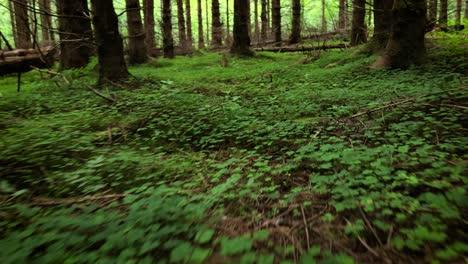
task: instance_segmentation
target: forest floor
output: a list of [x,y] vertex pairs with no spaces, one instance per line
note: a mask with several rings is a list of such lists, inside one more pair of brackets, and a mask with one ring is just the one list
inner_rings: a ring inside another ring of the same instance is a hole
[[146,65],[129,68],[135,78],[129,88],[115,85],[99,90],[103,98],[90,89],[97,79],[93,63],[86,69],[64,72],[65,78],[32,72],[24,75],[22,93],[16,93],[16,77],[0,78],[0,258],[3,263],[132,263],[136,262],[187,263],[428,263],[467,262],[468,251],[467,108],[467,39],[464,35],[439,35],[430,44],[428,65],[404,70],[372,70],[367,67],[376,59],[358,53],[355,49],[322,53],[288,54],[260,53],[253,59],[230,58],[228,67],[221,67],[219,54],[208,53],[172,60],[159,59]]

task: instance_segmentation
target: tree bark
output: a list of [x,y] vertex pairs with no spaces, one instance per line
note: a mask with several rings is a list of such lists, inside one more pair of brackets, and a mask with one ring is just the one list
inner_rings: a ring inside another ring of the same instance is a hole
[[190,0],[186,0],[186,9],[185,7],[186,15],[186,24],[187,36],[187,40],[188,52],[191,53],[192,53],[193,45],[193,37],[192,24],[191,9],[191,5]]
[[201,0],[197,0],[198,16],[198,48],[200,49],[204,49],[205,47],[204,38],[203,21],[202,4]]
[[150,56],[153,56],[153,50],[156,46],[155,31],[155,27],[154,6],[154,0],[143,0],[144,25],[146,37],[145,35],[145,41],[147,52]]
[[39,8],[41,12],[40,16],[41,20],[41,24],[42,40],[43,41],[45,45],[49,44],[51,44],[47,42],[54,41],[54,35],[52,31],[51,32],[52,26],[51,11],[50,0],[40,0],[39,3]]
[[247,3],[247,19],[248,33],[251,38],[251,31],[252,33],[251,26],[251,4],[250,0],[248,0]]
[[187,54],[188,52],[187,38],[186,34],[185,21],[184,15],[183,0],[177,0],[177,10],[178,24],[178,28],[179,46],[184,54]]
[[254,0],[254,27],[255,41],[258,42],[259,42],[260,36],[260,32],[259,19],[258,4],[258,0]]
[[261,0],[261,40],[263,44],[264,45],[268,38],[268,28],[267,9],[267,0]]
[[325,0],[322,0],[322,8],[321,12],[322,10],[321,25],[321,32],[326,32],[327,30],[327,26],[326,11],[325,13],[326,9],[326,5]]
[[8,2],[10,12],[10,18],[12,33],[14,41],[15,46],[17,47],[18,43],[18,36],[16,28],[15,19],[15,14],[14,9],[13,2],[14,1],[10,0]]
[[248,21],[247,17],[249,16],[249,7],[248,9],[249,0],[234,0],[234,19],[233,40],[233,44],[231,48],[231,53],[236,55],[243,56],[251,56],[254,54],[250,49],[250,39],[248,29]]
[[427,21],[430,26],[431,27],[432,27],[436,24],[437,20],[437,9],[438,7],[437,2],[439,1],[435,0],[428,0],[429,7],[428,8],[428,21]]
[[393,23],[391,35],[384,54],[378,60],[373,66],[378,67],[406,68],[413,64],[420,64],[423,60],[426,53],[424,40],[425,30],[426,9],[425,0],[395,0],[393,8]]
[[171,0],[162,0],[162,24],[163,46],[163,54],[164,58],[173,58],[175,57],[174,50],[174,43],[172,29],[172,23]]
[[467,19],[468,19],[468,0],[465,0],[465,9],[464,18]]
[[28,0],[14,0],[13,3],[15,19],[15,24],[16,28],[15,32],[17,41],[15,44],[16,48],[23,49],[27,49],[32,47],[31,34],[31,30],[29,26],[29,21],[27,8]]
[[353,14],[351,34],[351,45],[355,46],[356,45],[367,42],[367,30],[365,24],[365,0],[353,0]]
[[208,4],[210,0],[205,0],[205,5],[206,21],[206,44],[207,42],[209,46],[210,40],[210,29],[209,24],[210,26],[209,19],[209,4]]
[[76,0],[72,1],[64,0],[56,0],[57,12],[59,15],[58,23],[59,21],[60,51],[60,69],[63,70],[85,67],[89,62],[90,58],[93,53],[91,20],[89,18],[89,10],[87,0]]
[[372,39],[369,44],[370,49],[374,53],[378,53],[384,51],[389,39],[392,25],[392,16],[393,0],[373,0],[374,8],[374,34]]
[[292,0],[292,28],[290,37],[289,42],[291,44],[295,44],[300,42],[301,40],[301,0]]
[[145,41],[145,34],[141,17],[141,9],[140,5],[139,0],[126,0],[126,8],[127,18],[129,45],[129,64],[140,64],[144,63],[148,61],[147,48]]
[[[114,9],[113,2],[112,0],[91,0],[93,15],[92,23],[93,22],[95,37],[98,49],[99,73],[99,84],[109,81],[116,82],[124,81],[128,78],[129,74],[124,58],[123,41],[118,29],[118,19]],[[74,1],[64,0],[67,2],[76,2]]]
[[274,38],[275,42],[275,46],[281,46],[282,40],[281,21],[281,7],[280,0],[272,0],[272,23]]
[[448,11],[448,1],[446,0],[440,0],[439,17],[439,25],[442,27],[447,27]]
[[229,0],[226,0],[226,45],[228,45],[229,44],[231,40],[229,39],[231,38],[230,33],[230,22],[229,5]]
[[461,18],[462,4],[462,0],[456,0],[456,4],[455,19],[455,23],[456,25],[460,25],[461,23]]
[[346,21],[347,11],[346,4],[346,0],[339,0],[339,14],[338,29],[342,31],[344,31],[346,28]]
[[220,9],[219,0],[212,0],[212,45],[216,47],[218,47],[222,46],[222,27],[220,17]]

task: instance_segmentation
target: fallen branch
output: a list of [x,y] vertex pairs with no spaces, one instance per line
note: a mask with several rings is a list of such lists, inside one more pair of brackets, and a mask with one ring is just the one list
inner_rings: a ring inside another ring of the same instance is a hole
[[42,73],[46,73],[57,76],[61,77],[65,82],[66,83],[69,85],[71,84],[70,82],[63,74],[49,70],[41,69],[34,66],[30,65],[31,68]]
[[423,95],[421,96],[414,97],[412,98],[408,98],[400,101],[389,103],[381,107],[376,108],[361,112],[358,113],[348,117],[349,118],[354,118],[358,117],[378,111],[382,110],[395,106],[403,104],[410,102],[412,102],[419,98],[426,96],[427,95]]
[[35,199],[32,203],[31,201],[30,205],[35,206],[48,206],[65,205],[69,205],[96,201],[105,200],[120,199],[125,197],[128,195],[122,194],[112,194],[114,195],[93,196],[81,198],[71,199],[60,199],[56,200],[48,199]]
[[116,104],[117,100],[113,98],[107,96],[103,94],[97,90],[90,86],[87,86],[88,88],[89,89],[97,95],[102,98],[114,104],[115,102]]
[[254,51],[258,51],[277,52],[281,53],[292,52],[302,52],[318,50],[339,49],[343,49],[348,48],[348,44],[334,44],[336,45],[332,45],[312,46],[307,46],[279,47],[275,47],[259,48],[255,48]]

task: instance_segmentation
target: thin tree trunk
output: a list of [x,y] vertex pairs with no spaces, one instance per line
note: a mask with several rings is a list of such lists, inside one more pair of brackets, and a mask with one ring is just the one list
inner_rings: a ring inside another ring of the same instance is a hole
[[212,0],[212,42],[213,46],[218,47],[222,46],[222,27],[220,17],[220,11],[219,0]]
[[163,45],[163,54],[164,58],[174,58],[174,43],[172,29],[172,23],[171,0],[162,0],[162,23]]
[[92,36],[91,20],[89,18],[89,10],[87,0],[76,0],[72,1],[64,0],[56,0],[57,12],[59,15],[58,23],[59,21],[60,51],[60,69],[63,70],[85,67],[89,63],[91,55],[93,55]]
[[346,21],[347,11],[346,4],[346,0],[339,0],[339,14],[338,29],[342,31],[344,31],[346,28]]
[[193,45],[193,37],[192,24],[191,9],[191,5],[190,0],[186,0],[186,9],[185,7],[186,15],[186,24],[187,36],[187,40],[188,52],[191,53],[192,53]]
[[146,36],[145,41],[147,52],[150,56],[153,56],[153,50],[156,46],[155,31],[155,27],[154,6],[154,0],[143,0],[144,21],[144,25]]
[[27,8],[27,4],[28,4],[27,0],[15,0],[13,2],[15,18],[16,31],[15,31],[17,38],[16,47],[22,49],[27,49],[32,47],[31,36],[31,31],[29,25],[29,21]]
[[18,37],[15,20],[15,14],[14,10],[13,1],[11,0],[8,1],[10,13],[10,18],[12,33],[14,41],[15,46],[18,47]]
[[440,0],[439,17],[439,24],[441,27],[445,27],[447,26],[448,12],[447,14],[448,5],[447,0]]
[[460,25],[461,23],[461,18],[462,4],[462,0],[456,0],[456,4],[455,19],[455,23],[456,25]]
[[[99,83],[103,83],[107,81],[115,81],[119,82],[128,79],[129,73],[124,58],[123,41],[118,29],[118,19],[114,9],[113,2],[112,0],[91,0],[93,13],[93,23],[96,41],[98,48],[99,74]],[[71,1],[65,0],[68,2],[74,2],[76,1]]]
[[261,40],[263,44],[264,45],[268,38],[268,29],[267,10],[267,4],[268,4],[267,0],[261,0],[261,26],[262,24],[261,31]]
[[260,38],[259,36],[260,34],[260,30],[259,21],[258,16],[259,18],[258,5],[258,0],[254,0],[254,27],[255,41],[258,42]]
[[292,0],[292,28],[291,35],[289,41],[290,44],[295,44],[300,42],[301,38],[301,0]]
[[325,0],[322,0],[322,8],[321,25],[321,31],[323,32],[327,32],[327,26],[326,11],[325,13],[326,9],[326,5]]
[[129,36],[129,64],[140,64],[144,63],[148,61],[147,48],[145,41],[145,30],[144,32],[141,16],[141,9],[140,5],[139,0],[126,0],[127,22]]
[[438,7],[437,2],[439,1],[435,0],[428,0],[429,4],[428,17],[428,24],[432,27],[436,24],[437,20],[437,9]]
[[351,45],[359,45],[359,44],[367,42],[367,30],[365,24],[365,0],[353,0],[353,14],[351,34]]
[[208,4],[210,0],[205,0],[205,5],[206,21],[206,43],[210,43],[210,29],[209,24],[210,26],[209,19],[209,4]]
[[229,5],[229,0],[226,0],[226,44],[227,46],[229,42],[230,44],[230,37],[231,39],[230,32],[230,22]]
[[252,33],[251,26],[251,4],[250,0],[248,0],[246,4],[247,6],[247,21],[248,33],[251,38],[251,31]]
[[468,19],[468,0],[465,0],[465,9],[464,18],[467,19]]
[[267,19],[267,34],[270,35],[271,31],[271,17],[272,13],[271,15],[272,10],[271,8],[271,4],[270,0],[267,0],[267,6],[266,4],[267,12],[266,11]]
[[392,24],[392,16],[393,0],[373,0],[374,9],[373,7],[374,13],[374,34],[372,39],[369,44],[372,53],[378,53],[384,50],[388,42],[390,35]]
[[51,32],[52,26],[51,11],[50,0],[39,0],[39,8],[41,12],[41,15],[40,13],[42,27],[41,28],[42,36],[42,40],[46,45],[52,43],[47,43],[54,40],[54,35],[52,31]]
[[281,7],[280,0],[272,0],[272,24],[274,36],[275,44],[275,46],[281,46],[282,39],[281,22]]
[[197,0],[198,14],[198,48],[200,49],[204,49],[205,47],[204,38],[203,21],[202,4],[202,0]]
[[250,49],[250,39],[248,29],[248,22],[249,10],[248,6],[249,4],[249,0],[234,0],[234,21],[233,40],[233,44],[231,48],[231,53],[236,55],[243,56],[252,56],[253,52]]
[[177,7],[178,27],[179,46],[181,49],[183,54],[189,53],[188,52],[187,39],[186,35],[185,20],[184,15],[183,0],[177,0]]
[[425,0],[395,0],[392,13],[393,13],[393,23],[391,35],[384,55],[380,57],[376,63],[372,66],[378,67],[406,68],[413,64],[418,64],[422,62],[425,56],[425,46],[424,42],[425,28],[425,19],[426,9]]

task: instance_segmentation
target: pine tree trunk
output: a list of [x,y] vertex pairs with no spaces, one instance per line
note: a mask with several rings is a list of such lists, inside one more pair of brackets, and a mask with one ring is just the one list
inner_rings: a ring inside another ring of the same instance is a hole
[[18,37],[15,20],[15,14],[14,10],[13,1],[11,0],[8,1],[10,13],[10,18],[12,33],[14,41],[16,47],[18,47]]
[[374,8],[374,34],[372,39],[369,44],[370,49],[374,53],[378,53],[384,51],[389,39],[392,25],[392,16],[393,0],[373,0]]
[[222,27],[220,17],[220,11],[219,0],[212,0],[212,44],[213,46],[218,47],[222,46]]
[[211,0],[205,0],[205,4],[206,24],[206,44],[207,42],[209,46],[210,40],[210,29],[209,24],[210,26],[209,19],[209,6],[208,2]]
[[448,11],[448,5],[447,0],[440,0],[439,17],[439,25],[442,27],[447,27]]
[[148,55],[153,56],[153,50],[156,46],[155,31],[155,27],[154,6],[154,0],[143,0],[144,22],[145,34],[146,34],[145,38],[145,42]]
[[281,7],[280,0],[272,0],[272,24],[274,36],[275,46],[281,46],[282,42],[281,20]]
[[251,26],[251,4],[250,0],[248,0],[247,3],[247,20],[248,32],[250,38],[251,36],[251,31],[252,33]]
[[172,19],[171,4],[171,0],[162,0],[162,24],[163,46],[163,54],[164,58],[174,58],[174,43],[172,29]]
[[342,31],[344,31],[346,28],[346,17],[347,15],[346,0],[339,0],[339,14],[338,29]]
[[351,45],[359,45],[359,44],[367,42],[367,30],[365,24],[365,0],[353,0],[353,14],[351,34]]
[[[118,82],[126,80],[128,78],[129,74],[124,58],[123,40],[118,30],[118,19],[114,9],[113,2],[112,0],[91,0],[92,5],[93,17],[92,21],[94,27],[95,37],[98,49],[99,73],[99,83],[104,83],[108,81]],[[76,2],[74,1],[64,0],[67,2]]]
[[230,22],[229,5],[229,0],[226,0],[226,46],[229,45],[231,36],[230,35]]
[[145,41],[145,34],[141,17],[141,9],[140,5],[139,0],[126,0],[126,6],[127,22],[129,38],[129,64],[140,64],[144,63],[148,61],[147,48]]
[[204,38],[203,21],[202,4],[202,0],[197,0],[198,16],[198,48],[200,49],[204,49],[205,47]]
[[464,18],[467,19],[468,19],[468,0],[465,0],[465,9]]
[[327,32],[327,28],[326,11],[325,13],[326,9],[326,5],[325,0],[322,0],[322,10],[321,27],[321,31],[323,32]]
[[254,28],[255,40],[258,44],[260,37],[260,32],[259,19],[258,4],[258,0],[254,0]]
[[292,0],[292,28],[290,37],[289,42],[291,44],[295,44],[300,42],[301,38],[301,0]]
[[430,26],[431,27],[432,27],[436,24],[437,20],[437,9],[438,7],[437,2],[439,1],[435,0],[428,0],[429,4],[428,17],[428,21],[427,21]]
[[186,0],[186,10],[185,8],[186,14],[186,24],[187,36],[187,40],[188,52],[191,53],[192,53],[193,45],[193,37],[192,24],[191,9],[191,5],[190,0]]
[[60,69],[63,70],[85,67],[89,62],[91,56],[94,53],[92,44],[92,34],[91,21],[89,18],[89,10],[87,0],[76,0],[72,1],[64,0],[56,0],[57,12],[59,15],[58,23],[59,21],[60,51]]
[[461,18],[462,4],[462,0],[456,0],[456,4],[455,19],[455,23],[456,25],[460,25],[461,23]]
[[378,61],[372,66],[377,67],[406,68],[413,64],[420,64],[423,60],[426,53],[424,41],[425,30],[426,8],[425,0],[395,0],[392,13],[393,13],[393,22],[391,35],[384,55],[380,57]]
[[39,8],[41,13],[40,16],[41,20],[41,24],[42,40],[44,45],[49,45],[54,39],[54,35],[52,31],[51,32],[52,26],[51,11],[50,0],[39,0]]
[[249,16],[249,10],[248,6],[249,0],[234,0],[234,19],[233,40],[233,44],[231,48],[231,53],[236,55],[243,56],[252,56],[253,52],[250,49],[250,39],[248,29],[248,21],[247,17]]
[[187,39],[186,35],[185,20],[184,15],[183,0],[177,0],[177,10],[178,24],[178,28],[179,46],[183,53],[186,54],[188,53]]
[[31,34],[31,30],[29,26],[29,20],[27,8],[28,0],[15,0],[13,2],[15,19],[16,31],[15,30],[17,40],[16,44],[16,48],[25,49],[32,48]]
[[265,44],[268,38],[268,28],[267,9],[267,0],[261,0],[261,37],[262,45],[266,45]]

